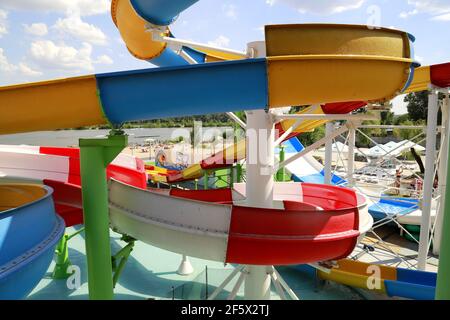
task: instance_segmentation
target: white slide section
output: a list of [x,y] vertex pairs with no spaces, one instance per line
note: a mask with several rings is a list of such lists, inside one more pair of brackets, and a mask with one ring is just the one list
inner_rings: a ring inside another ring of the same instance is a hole
[[[296,182],[302,182],[315,183],[324,184],[324,170],[323,165],[318,162],[312,155],[310,152],[302,157],[291,163],[286,166],[287,171],[292,175],[292,179]],[[285,148],[285,159],[288,159],[304,149],[304,147],[296,137],[294,137],[282,143]],[[346,181],[342,179],[335,175],[332,175],[332,183],[336,185],[345,185]],[[276,153],[276,157],[279,158],[279,149]]]

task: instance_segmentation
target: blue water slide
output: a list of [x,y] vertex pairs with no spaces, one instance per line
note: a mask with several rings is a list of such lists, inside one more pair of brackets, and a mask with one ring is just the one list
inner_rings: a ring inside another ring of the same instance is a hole
[[[242,60],[174,67],[156,68],[96,75],[98,88],[105,114],[113,123],[118,124],[128,121],[199,115],[232,111],[263,109],[268,105],[267,72],[265,59],[248,59]],[[133,108],[129,108],[132,104]]]
[[397,271],[397,281],[385,280],[386,291],[389,296],[395,296],[418,300],[434,300],[435,294],[437,275],[436,273],[427,272],[418,270],[410,270],[398,268]]
[[38,200],[16,208],[0,212],[0,300],[7,299],[22,299],[28,295],[44,276],[53,258],[56,245],[59,240],[62,236],[65,228],[64,221],[55,213],[53,201],[51,196],[52,192],[51,188],[45,187],[41,187],[46,189],[47,194]]
[[[296,182],[301,182],[322,184],[324,183],[325,175],[324,170],[317,170],[314,172],[309,172],[305,174],[305,166],[311,166],[310,162],[317,162],[316,160],[306,156],[297,160],[298,164],[294,170],[290,170],[292,175],[292,180]],[[305,147],[302,144],[296,136],[282,143],[284,144],[286,153],[297,153],[303,151]],[[335,185],[343,185],[347,183],[347,181],[335,175],[332,175],[331,183]],[[313,167],[319,167],[319,164],[317,164]]]
[[374,219],[379,220],[384,219],[386,216],[403,215],[413,212],[419,208],[419,203],[418,199],[404,198],[394,198],[390,199],[386,198],[382,198],[380,201],[370,206],[368,210],[371,215],[372,215]]
[[132,4],[136,12],[143,18],[149,22],[156,25],[162,26],[166,26],[171,24],[177,17],[180,13],[199,1],[197,0],[131,0],[131,4]]

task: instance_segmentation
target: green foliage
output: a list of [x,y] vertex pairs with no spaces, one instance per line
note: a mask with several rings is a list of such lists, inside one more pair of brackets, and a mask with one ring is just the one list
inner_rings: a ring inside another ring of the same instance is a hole
[[[409,119],[413,121],[417,121],[422,120],[427,121],[428,103],[428,91],[421,91],[423,92],[411,93],[404,97],[404,101],[408,103],[407,107],[408,111]],[[442,115],[439,109],[438,116],[438,125],[442,124],[441,123]],[[443,94],[439,93],[439,99],[443,99]]]
[[[411,129],[405,130],[407,129],[396,129],[398,128],[394,129],[393,134],[395,137],[400,138],[403,140],[410,140],[419,134],[424,131],[421,129]],[[426,124],[425,120],[419,120],[414,122],[410,120],[407,120],[403,122],[402,121],[401,125],[410,126],[415,126],[413,125],[421,126],[425,126]]]
[[404,102],[408,103],[407,109],[408,111],[409,119],[413,121],[423,120],[427,120],[428,100],[428,91],[422,91],[424,92],[411,93],[404,97]]
[[310,132],[301,133],[298,137],[298,138],[303,145],[308,146],[321,139],[325,136],[325,126],[318,126],[314,131]]

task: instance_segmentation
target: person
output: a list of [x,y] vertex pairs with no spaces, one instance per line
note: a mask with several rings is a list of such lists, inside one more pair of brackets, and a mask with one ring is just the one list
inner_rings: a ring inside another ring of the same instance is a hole
[[396,170],[396,174],[395,185],[396,188],[400,189],[401,183],[402,169],[400,168]]

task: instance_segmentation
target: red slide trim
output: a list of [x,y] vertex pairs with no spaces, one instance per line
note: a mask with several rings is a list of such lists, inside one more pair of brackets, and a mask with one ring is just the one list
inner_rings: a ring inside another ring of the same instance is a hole
[[80,168],[80,152],[78,148],[51,147],[40,147],[40,153],[43,154],[62,156],[69,157],[69,173],[68,182],[72,184],[81,185]]
[[176,197],[184,198],[194,200],[206,202],[218,203],[225,204],[229,204],[233,201],[232,197],[232,193],[231,189],[223,189],[201,190],[189,190],[175,189],[175,188],[170,190],[170,195]]
[[286,265],[331,260],[346,256],[354,249],[359,235],[358,224],[359,213],[357,208],[325,211],[291,211],[272,209],[265,209],[234,206],[232,212],[226,259],[226,263],[233,263],[263,265]]
[[51,187],[54,191],[52,196],[55,203],[55,208],[58,214],[63,218],[65,222],[67,227],[83,223],[82,198],[82,194],[80,185],[45,179],[44,184]]
[[450,87],[450,63],[443,63],[445,64],[434,65],[430,67],[431,71],[431,82],[435,85],[439,87],[444,88]]

